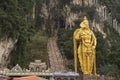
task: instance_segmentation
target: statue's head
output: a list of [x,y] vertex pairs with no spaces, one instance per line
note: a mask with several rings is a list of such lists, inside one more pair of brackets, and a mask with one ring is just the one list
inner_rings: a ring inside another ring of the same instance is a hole
[[83,28],[89,28],[89,24],[88,20],[86,16],[84,16],[83,20],[80,24],[80,27]]

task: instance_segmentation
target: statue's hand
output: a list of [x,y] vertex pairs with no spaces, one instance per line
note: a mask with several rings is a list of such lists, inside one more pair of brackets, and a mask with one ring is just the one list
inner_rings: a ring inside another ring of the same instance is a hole
[[93,50],[97,47],[93,46],[92,46]]
[[97,47],[93,46],[92,47],[93,51],[93,55],[95,55],[95,48]]

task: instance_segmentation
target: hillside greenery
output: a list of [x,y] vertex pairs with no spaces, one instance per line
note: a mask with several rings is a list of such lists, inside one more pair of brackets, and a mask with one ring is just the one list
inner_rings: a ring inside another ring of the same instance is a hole
[[[13,40],[17,40],[17,42],[14,49],[11,53],[10,55],[11,63],[7,66],[11,68],[17,64],[18,64],[23,67],[28,67],[28,64],[36,59],[42,59],[42,61],[44,61],[49,62],[44,58],[47,56],[47,34],[43,31],[39,30],[35,25],[35,21],[32,17],[33,12],[33,8],[34,2],[36,0],[0,0],[0,37],[3,41],[3,39],[7,39],[12,38]],[[43,53],[44,55],[45,57],[43,57]]]
[[33,1],[31,0],[25,0],[27,1],[21,0],[0,0],[0,37],[6,37],[10,38],[9,37],[13,38],[17,38],[21,35],[19,34],[24,34],[24,33],[29,31],[27,31],[30,27],[32,30],[33,25],[33,23],[32,25],[33,21],[30,16],[31,16],[31,8],[33,7],[32,3],[33,5]]
[[24,68],[28,68],[28,65],[35,60],[39,60],[40,59],[45,62],[49,65],[48,59],[47,56],[48,58],[47,48],[47,44],[48,38],[47,34],[43,31],[39,31],[37,32],[33,35],[28,38],[30,39],[26,39],[22,37],[22,38],[18,40],[21,40],[17,43],[15,48],[11,54],[11,63],[12,65],[10,66],[13,66],[17,64],[19,64],[22,68],[26,67]]

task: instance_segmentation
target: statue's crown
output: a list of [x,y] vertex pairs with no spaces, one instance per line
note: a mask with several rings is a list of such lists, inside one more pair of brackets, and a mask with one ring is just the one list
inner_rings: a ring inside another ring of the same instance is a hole
[[86,16],[85,17],[84,15],[83,20],[80,24],[80,27],[84,27],[89,28],[89,24],[88,20]]
[[83,20],[87,20],[87,18],[88,17],[84,16]]

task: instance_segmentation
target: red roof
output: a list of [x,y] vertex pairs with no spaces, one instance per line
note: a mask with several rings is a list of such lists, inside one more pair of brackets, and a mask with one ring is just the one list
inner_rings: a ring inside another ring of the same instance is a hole
[[14,80],[42,80],[42,79],[36,76],[27,76],[27,77],[15,78],[12,79]]

